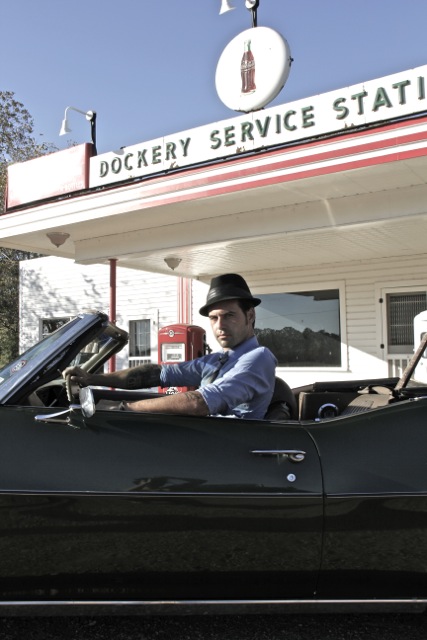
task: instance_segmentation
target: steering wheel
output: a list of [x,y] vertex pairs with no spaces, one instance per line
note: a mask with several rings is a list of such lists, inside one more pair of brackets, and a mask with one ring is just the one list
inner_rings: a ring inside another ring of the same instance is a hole
[[75,399],[75,396],[77,396],[77,390],[74,394],[71,381],[71,375],[66,375],[65,378],[65,387],[67,398],[69,402],[69,403],[73,403]]

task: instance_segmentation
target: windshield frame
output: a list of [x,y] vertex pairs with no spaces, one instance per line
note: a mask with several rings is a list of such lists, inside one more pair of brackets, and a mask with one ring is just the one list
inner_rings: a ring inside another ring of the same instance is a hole
[[411,381],[414,381],[414,375],[418,364],[425,353],[427,348],[427,332],[426,332],[419,345],[407,365],[394,389],[395,392],[399,392],[403,389],[407,388]]
[[[54,379],[61,377],[62,371],[84,347],[109,325],[108,318],[105,314],[97,312],[78,315],[52,333],[45,337],[10,363],[1,369],[0,374],[3,379],[0,385],[0,404],[12,404],[31,392],[36,388]],[[120,342],[120,347],[124,344]]]

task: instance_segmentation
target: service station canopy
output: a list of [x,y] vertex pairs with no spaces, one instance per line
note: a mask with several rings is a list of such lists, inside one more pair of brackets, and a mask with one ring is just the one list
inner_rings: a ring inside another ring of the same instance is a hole
[[[232,271],[246,274],[287,270],[315,265],[424,254],[427,231],[427,65],[415,69],[329,93],[248,114],[93,157],[90,143],[9,167],[7,214],[0,217],[0,246],[71,258],[81,264],[106,263],[114,257],[120,266],[171,274],[164,258],[173,257],[181,259],[175,274],[208,281],[213,274]],[[54,231],[70,235],[63,245],[55,247],[46,235]]]

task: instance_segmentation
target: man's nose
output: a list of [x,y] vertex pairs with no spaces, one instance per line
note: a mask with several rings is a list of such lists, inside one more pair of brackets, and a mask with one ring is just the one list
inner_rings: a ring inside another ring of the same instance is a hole
[[219,315],[217,322],[217,328],[220,329],[224,328],[226,324],[226,319],[220,316]]

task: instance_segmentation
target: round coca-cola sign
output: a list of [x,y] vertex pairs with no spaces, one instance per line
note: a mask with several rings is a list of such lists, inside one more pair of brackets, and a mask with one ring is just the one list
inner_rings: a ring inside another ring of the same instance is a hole
[[289,46],[287,42],[279,33],[268,27],[255,27],[239,33],[225,48],[218,62],[215,79],[217,93],[222,102],[228,107],[236,111],[249,112],[262,108],[274,99],[282,89],[288,77],[292,60]]

